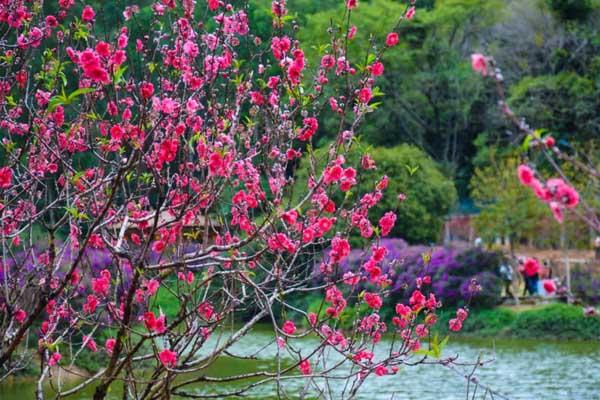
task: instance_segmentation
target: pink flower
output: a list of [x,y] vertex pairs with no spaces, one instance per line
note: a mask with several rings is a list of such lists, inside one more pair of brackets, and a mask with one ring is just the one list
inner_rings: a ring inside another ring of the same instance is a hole
[[103,297],[108,295],[110,287],[110,283],[111,275],[109,271],[105,269],[101,273],[101,277],[92,279],[92,289],[95,294]]
[[415,12],[416,11],[414,5],[407,10],[405,17],[408,20],[412,20],[414,18]]
[[346,5],[347,9],[351,10],[357,7],[358,5],[358,0],[346,0]]
[[48,360],[48,365],[52,367],[53,366],[57,365],[62,358],[62,356],[60,353],[56,352],[52,354]]
[[163,349],[159,354],[159,359],[162,364],[167,368],[171,368],[175,366],[177,362],[177,353],[167,349]]
[[318,129],[318,122],[316,118],[312,117],[308,117],[303,120],[304,125],[299,135],[298,134],[298,139],[302,141],[306,141],[310,139]]
[[262,105],[265,103],[265,99],[263,95],[258,91],[253,91],[251,92],[250,93],[250,99],[252,103],[253,104],[258,105]]
[[108,354],[112,355],[114,348],[116,344],[116,339],[112,338],[110,338],[106,340],[105,344],[105,348]]
[[397,45],[399,41],[399,37],[397,33],[396,32],[392,32],[387,35],[385,43],[386,43],[386,46],[391,47],[393,47]]
[[309,324],[314,327],[316,325],[318,316],[317,318],[317,316],[316,313],[312,312],[310,313],[309,313],[307,317],[309,321]]
[[389,373],[388,368],[381,364],[377,366],[374,371],[377,376],[384,376],[388,374]]
[[418,290],[414,290],[409,300],[409,304],[413,305],[413,308],[419,308],[425,305],[426,299],[422,292]]
[[464,322],[468,316],[468,312],[463,308],[459,308],[456,312],[457,319],[462,322]]
[[543,186],[539,180],[535,179],[533,179],[530,186],[536,196],[537,197],[541,200],[545,202],[546,202],[552,199],[552,194],[548,189]]
[[566,184],[562,184],[555,188],[555,198],[558,200],[568,208],[574,208],[578,206],[579,200],[579,195],[577,191],[572,187]]
[[382,261],[386,256],[388,252],[386,248],[382,246],[373,246],[372,251],[372,258],[374,261],[378,263]]
[[429,331],[427,327],[423,324],[418,324],[415,328],[415,334],[420,338],[422,338],[428,335]]
[[475,72],[479,73],[483,76],[486,76],[488,73],[488,62],[487,58],[483,55],[479,53],[475,53],[471,55],[471,61],[472,67]]
[[382,236],[386,236],[390,233],[394,226],[397,218],[395,213],[391,211],[384,214],[384,216],[379,220],[379,224],[381,229],[381,234]]
[[149,296],[151,296],[155,294],[160,286],[160,282],[156,279],[150,279],[146,284],[146,289]]
[[282,349],[285,348],[286,343],[284,338],[283,338],[279,336],[276,339],[276,341],[278,348]]
[[94,313],[99,303],[99,299],[94,295],[91,294],[87,296],[87,300],[85,304],[84,302],[83,309],[83,311],[88,314],[90,314]]
[[91,49],[86,49],[80,54],[79,59],[79,64],[83,71],[85,76],[90,79],[96,82],[105,83],[109,83],[109,76],[107,71],[104,66],[101,65],[99,56]]
[[373,76],[381,76],[384,72],[384,64],[381,62],[375,62],[371,67],[371,72]]
[[563,223],[564,219],[563,209],[560,203],[553,201],[549,203],[549,206],[553,215],[553,216],[558,223]]
[[337,237],[333,238],[331,243],[332,249],[330,253],[331,260],[333,263],[337,263],[341,261],[349,255],[351,249],[348,240],[335,236]]
[[409,316],[412,311],[411,308],[403,304],[399,303],[398,303],[395,308],[396,313],[400,316],[402,317],[406,317]]
[[19,323],[23,323],[25,320],[27,316],[27,313],[22,309],[18,309],[14,314],[14,319]]
[[326,233],[332,228],[335,221],[335,218],[321,217],[317,222],[318,229],[319,233],[321,236]]
[[286,3],[285,5],[286,0],[276,0],[272,1],[272,10],[273,14],[279,17],[281,17],[287,14]]
[[544,139],[544,144],[548,147],[550,148],[555,146],[555,139],[551,136],[546,136]]
[[324,55],[321,60],[321,67],[328,69],[330,69],[334,67],[336,62],[335,58],[331,55],[327,54],[328,55]]
[[327,168],[324,172],[324,176],[323,180],[325,184],[330,184],[336,182],[337,182],[341,179],[343,172],[343,168],[339,165],[337,164]]
[[82,20],[86,22],[90,22],[94,20],[95,14],[95,13],[92,7],[88,5],[86,5],[83,10],[82,13]]
[[358,98],[360,102],[365,104],[369,102],[371,100],[372,96],[372,91],[370,88],[366,87],[364,88],[363,88],[359,91]]
[[309,375],[311,372],[311,367],[310,362],[308,359],[304,359],[299,365],[299,369],[303,375]]
[[368,306],[371,308],[376,310],[381,308],[382,304],[382,300],[380,296],[379,295],[374,293],[366,292],[364,295],[364,299]]
[[198,306],[197,310],[202,317],[207,321],[211,320],[214,314],[214,310],[213,306],[209,303],[208,302],[204,302]]
[[518,168],[518,175],[520,182],[524,185],[531,186],[535,178],[535,175],[532,169],[528,166],[524,164],[520,164]]
[[83,337],[83,342],[85,346],[86,347],[93,352],[96,352],[97,350],[97,345],[93,338],[92,338],[85,335]]
[[166,331],[165,319],[165,315],[161,315],[160,317],[156,318],[153,312],[146,312],[144,315],[144,323],[148,331],[155,333],[161,334]]
[[358,284],[360,281],[360,276],[350,271],[347,271],[343,276],[343,281],[345,284],[353,286]]
[[157,253],[162,253],[166,246],[165,242],[161,240],[158,240],[154,242],[153,243],[151,247],[152,247],[152,251],[156,252]]
[[3,167],[1,168],[0,169],[0,188],[3,189],[7,189],[11,187],[12,185],[12,170],[8,167]]
[[357,27],[353,25],[353,26],[349,28],[347,36],[348,39],[351,40],[354,38],[357,32]]
[[283,332],[288,335],[293,335],[296,330],[296,326],[295,325],[292,321],[288,320],[283,324],[282,329]]
[[219,7],[219,0],[208,0],[208,6],[211,11],[216,11]]
[[154,330],[155,322],[156,318],[153,312],[146,312],[144,315],[144,323],[147,329],[150,331]]
[[295,210],[290,210],[286,212],[281,216],[281,217],[284,222],[289,225],[292,225],[296,223],[298,216],[298,212]]
[[118,36],[117,41],[117,45],[119,49],[124,49],[127,45],[129,37],[128,37],[126,28],[122,28],[125,30],[122,30],[120,35]]
[[462,328],[462,322],[457,318],[453,318],[455,319],[450,319],[449,324],[449,329],[456,332],[460,331]]
[[140,85],[140,92],[142,96],[144,99],[148,99],[153,95],[154,91],[154,86],[152,83],[148,82],[142,82]]

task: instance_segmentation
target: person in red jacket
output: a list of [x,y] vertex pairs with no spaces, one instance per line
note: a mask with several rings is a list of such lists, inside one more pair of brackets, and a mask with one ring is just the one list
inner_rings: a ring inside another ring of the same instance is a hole
[[540,268],[539,261],[535,258],[527,258],[524,263],[523,267],[525,276],[526,288],[530,295],[534,295],[538,293],[538,285]]

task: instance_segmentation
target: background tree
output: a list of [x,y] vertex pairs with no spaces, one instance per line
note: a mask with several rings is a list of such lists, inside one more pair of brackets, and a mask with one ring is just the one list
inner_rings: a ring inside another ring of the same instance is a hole
[[[457,200],[457,195],[452,181],[443,175],[438,166],[426,153],[414,146],[406,144],[388,148],[371,146],[359,143],[354,151],[347,154],[347,160],[354,164],[360,163],[361,157],[368,155],[374,162],[377,168],[362,171],[357,177],[357,189],[338,195],[339,199],[356,200],[357,194],[384,175],[388,178],[386,193],[377,206],[373,207],[372,214],[378,220],[389,210],[394,210],[399,218],[390,234],[395,237],[400,237],[412,243],[435,243],[440,239],[445,218],[455,205]],[[310,168],[309,159],[304,159],[296,174],[297,180],[304,181]],[[323,164],[327,158],[328,147],[321,147],[312,154],[318,164]],[[361,237],[356,231],[356,238]]]

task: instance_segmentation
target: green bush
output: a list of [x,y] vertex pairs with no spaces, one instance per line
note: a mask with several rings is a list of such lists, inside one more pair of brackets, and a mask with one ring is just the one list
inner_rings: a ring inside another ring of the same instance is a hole
[[600,319],[594,318],[584,317],[581,307],[571,306],[564,304],[554,304],[541,309],[524,311],[518,314],[511,329],[512,335],[519,337],[526,337],[534,334],[534,337],[560,339],[592,339],[596,340],[600,339]]
[[[373,190],[375,183],[383,174],[389,177],[389,184],[380,203],[372,209],[369,216],[375,224],[386,211],[395,210],[398,216],[395,227],[389,236],[400,237],[412,243],[425,243],[437,241],[441,233],[444,218],[455,204],[457,196],[453,182],[442,174],[435,162],[421,150],[411,145],[405,144],[391,148],[375,147],[367,151],[376,162],[378,169],[368,171],[360,170],[358,185],[352,189],[352,193],[362,193]],[[309,167],[306,157],[302,161],[296,175],[300,185],[306,183]],[[327,159],[328,145],[313,151],[321,172]],[[359,155],[363,151],[351,151],[345,165],[359,166]],[[397,197],[401,192],[406,195],[406,201],[400,202]],[[296,193],[304,193],[301,189]],[[341,200],[341,193],[337,200]]]
[[[594,340],[600,340],[600,319],[596,318],[584,317],[582,307],[564,304],[554,304],[519,312],[504,308],[473,310],[463,325],[461,333],[467,336],[486,336],[543,339]],[[444,333],[448,333],[448,320],[455,317],[453,313],[446,312],[439,316],[438,326]]]

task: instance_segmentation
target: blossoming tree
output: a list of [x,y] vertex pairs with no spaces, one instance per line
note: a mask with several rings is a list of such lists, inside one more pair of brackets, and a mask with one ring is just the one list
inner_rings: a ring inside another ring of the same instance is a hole
[[[379,313],[389,280],[380,267],[386,251],[377,244],[395,225],[394,209],[377,221],[369,219],[369,211],[385,194],[388,178],[384,176],[366,193],[353,193],[362,171],[377,168],[367,153],[358,165],[348,165],[344,156],[353,146],[353,137],[372,107],[377,77],[384,73],[384,55],[400,42],[393,25],[384,41],[373,40],[361,60],[347,60],[347,48],[353,37],[352,13],[358,1],[347,0],[343,26],[330,28],[330,42],[320,60],[306,60],[284,0],[272,1],[272,36],[256,37],[248,21],[248,3],[235,5],[216,0],[161,0],[151,5],[151,24],[139,23],[140,6],[130,5],[123,10],[123,18],[107,32],[96,25],[97,11],[69,0],[59,0],[57,13],[48,13],[42,1],[0,0],[0,104],[2,141],[0,179],[1,260],[0,265],[0,380],[32,364],[39,365],[37,399],[44,398],[44,385],[62,369],[69,371],[82,353],[104,352],[103,366],[74,386],[55,381],[54,390],[60,397],[93,387],[95,400],[106,398],[109,388],[118,381],[128,398],[203,397],[188,389],[199,383],[256,379],[233,393],[221,391],[211,397],[241,395],[258,385],[276,382],[279,391],[284,378],[300,376],[321,392],[331,377],[348,382],[337,398],[352,397],[369,375],[395,374],[401,365],[421,362],[429,355],[439,356],[439,343],[429,335],[441,303],[429,292],[430,278],[424,274],[407,304],[397,304],[393,319],[384,322]],[[272,324],[272,342],[277,345],[277,368],[218,378],[203,373],[221,356],[234,357],[230,350],[261,320]],[[348,238],[353,233],[372,239],[368,262],[358,270],[316,286],[311,278],[316,253],[329,249],[317,266],[324,273],[335,271],[351,249]],[[329,150],[324,168],[319,169],[310,146],[323,114],[332,112],[339,120],[336,143]],[[322,312],[314,314],[290,304],[290,297],[311,292],[322,295]],[[312,159],[309,182],[295,182],[293,167],[300,156]],[[177,312],[167,317],[161,310],[158,293],[168,293],[177,299]],[[340,318],[350,305],[365,305],[352,314],[351,330],[340,330]],[[414,16],[414,0],[398,7],[398,24]],[[296,345],[305,335],[317,338],[318,344],[308,353]],[[459,309],[449,328],[459,330],[468,312]],[[359,281],[369,282],[370,290],[358,293],[354,288]],[[305,190],[299,201],[292,204],[293,190]],[[419,350],[422,341],[430,339],[433,350]],[[101,255],[107,261],[100,269],[92,259]],[[385,331],[393,333],[394,341],[380,341]],[[341,202],[332,201],[334,192],[346,193]],[[330,353],[339,355],[339,362],[327,363]],[[243,321],[236,318],[241,312],[250,316]]]

